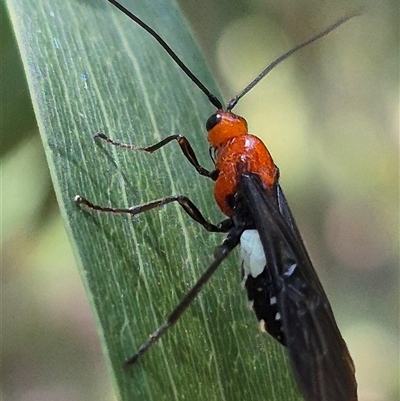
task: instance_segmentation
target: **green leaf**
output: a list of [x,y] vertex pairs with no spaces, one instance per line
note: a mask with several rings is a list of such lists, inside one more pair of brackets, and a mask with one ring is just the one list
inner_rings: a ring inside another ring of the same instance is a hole
[[[267,336],[258,331],[255,317],[246,309],[246,295],[240,288],[240,275],[235,251],[223,265],[176,325],[133,367],[124,370],[123,360],[131,355],[163,321],[212,260],[212,251],[222,239],[220,235],[206,233],[177,206],[169,205],[161,210],[149,212],[133,219],[129,216],[102,214],[86,211],[76,206],[73,200],[77,193],[103,206],[127,207],[174,194],[186,194],[213,223],[224,219],[213,201],[212,182],[198,175],[181,153],[177,144],[172,143],[151,155],[128,151],[94,141],[93,134],[100,130],[115,139],[140,145],[151,145],[171,134],[183,134],[190,140],[202,165],[212,170],[204,128],[205,120],[214,110],[205,97],[149,35],[105,1],[56,1],[9,0],[8,5],[24,63],[33,102],[58,200],[97,322],[99,332],[120,400],[298,400],[299,396],[291,377],[283,348]],[[172,0],[138,2],[126,1],[125,5],[157,30],[196,74],[214,93],[218,92],[184,21]]]

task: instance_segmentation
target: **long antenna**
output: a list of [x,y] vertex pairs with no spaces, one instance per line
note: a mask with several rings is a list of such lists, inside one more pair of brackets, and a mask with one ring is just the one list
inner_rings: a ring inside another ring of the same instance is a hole
[[[321,32],[310,38],[304,42],[296,46],[277,58],[272,62],[248,85],[237,95],[228,102],[227,111],[231,111],[242,97],[246,94],[266,76],[272,69],[292,55],[294,53],[312,43],[325,36],[335,29],[355,16],[360,15],[362,10],[358,9],[345,15]],[[116,0],[107,0],[149,33],[163,48],[183,71],[192,81],[207,97],[212,104],[218,109],[222,109],[223,107],[219,99],[208,90],[203,84],[182,61],[166,42],[162,39],[158,33],[156,32],[142,20],[132,13]]]
[[355,16],[360,15],[361,11],[358,9],[342,17],[335,22],[331,25],[321,32],[310,38],[304,42],[296,46],[274,60],[249,84],[237,95],[228,102],[227,111],[231,111],[236,105],[241,98],[246,94],[256,85],[275,67],[294,53],[312,43],[325,36],[335,29]]
[[222,109],[223,108],[222,104],[217,97],[210,92],[182,61],[166,42],[162,39],[158,33],[156,32],[142,20],[132,13],[116,0],[107,0],[116,7],[126,15],[149,33],[164,49],[171,57],[175,62],[183,71],[196,85],[207,97],[212,104],[218,109]]

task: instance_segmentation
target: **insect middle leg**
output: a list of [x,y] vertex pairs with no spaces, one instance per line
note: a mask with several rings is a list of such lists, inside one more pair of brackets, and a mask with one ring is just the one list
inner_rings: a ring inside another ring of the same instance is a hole
[[129,214],[133,216],[146,212],[153,209],[161,207],[170,203],[177,202],[191,218],[203,226],[208,232],[228,232],[233,224],[231,219],[227,219],[216,225],[213,224],[206,219],[204,217],[195,204],[190,199],[185,196],[181,195],[170,196],[144,204],[127,208],[123,208],[105,207],[93,204],[89,200],[77,194],[74,199],[78,205],[83,205],[89,209],[101,212],[120,214]]

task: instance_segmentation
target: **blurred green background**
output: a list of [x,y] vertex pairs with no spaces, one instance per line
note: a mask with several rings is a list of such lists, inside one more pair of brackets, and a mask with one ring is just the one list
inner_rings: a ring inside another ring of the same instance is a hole
[[[340,326],[355,361],[361,401],[394,401],[399,399],[399,350],[398,239],[399,175],[398,144],[399,4],[397,0],[371,3],[362,17],[356,18],[325,39],[302,52],[277,69],[261,84],[243,99],[235,111],[245,116],[252,132],[264,139],[281,171],[281,182],[330,298]],[[2,400],[111,400],[115,398],[107,373],[92,317],[58,211],[18,52],[5,7],[2,1],[0,5],[1,31],[1,62],[0,99],[1,103],[2,233]],[[187,15],[203,52],[227,99],[237,93],[270,61],[298,42],[315,33],[352,8],[353,2],[326,1],[280,2],[256,0],[203,1],[200,9],[197,2],[181,0],[181,6]]]

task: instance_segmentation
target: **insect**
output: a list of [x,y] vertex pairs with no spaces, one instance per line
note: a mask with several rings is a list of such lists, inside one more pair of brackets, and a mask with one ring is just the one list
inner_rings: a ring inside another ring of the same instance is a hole
[[124,144],[111,139],[99,132],[96,137],[118,147],[151,153],[173,141],[178,143],[183,154],[199,173],[215,181],[214,194],[217,205],[228,218],[217,225],[209,222],[190,199],[181,195],[167,197],[139,206],[128,208],[113,208],[96,205],[78,194],[75,198],[76,203],[92,210],[110,213],[125,213],[133,216],[176,201],[189,216],[208,231],[226,233],[224,241],[215,251],[213,261],[191,289],[162,324],[125,364],[132,365],[176,322],[230,252],[239,244],[241,248],[243,277],[248,296],[261,327],[287,348],[291,365],[300,390],[306,401],[357,401],[357,386],[354,374],[354,366],[346,345],[337,326],[330,304],[315,271],[285,197],[279,184],[279,172],[267,148],[261,140],[248,132],[246,119],[231,113],[237,102],[277,65],[295,52],[326,35],[359,13],[354,12],[343,17],[315,36],[288,51],[268,65],[243,91],[229,101],[225,110],[222,104],[194,75],[155,31],[115,0],[108,0],[143,28],[158,41],[175,62],[208,98],[217,109],[207,120],[208,141],[213,151],[215,169],[210,171],[200,165],[188,140],[182,135],[171,135],[153,146],[145,147]]

